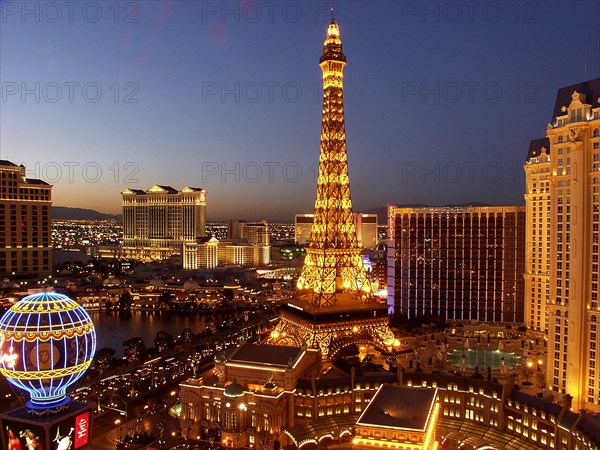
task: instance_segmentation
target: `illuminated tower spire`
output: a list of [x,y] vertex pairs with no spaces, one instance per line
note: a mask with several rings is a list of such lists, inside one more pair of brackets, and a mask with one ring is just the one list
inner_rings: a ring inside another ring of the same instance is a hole
[[399,348],[400,344],[388,326],[388,304],[377,302],[372,294],[357,242],[356,230],[352,212],[347,160],[343,97],[343,71],[346,64],[346,58],[342,51],[339,28],[332,16],[320,61],[323,76],[324,90],[320,152],[314,220],[304,265],[298,281],[296,294],[282,303],[280,307],[280,320],[269,338],[272,344],[303,346],[319,349],[325,358],[334,359],[341,349],[351,346],[371,347],[383,352]]
[[323,74],[323,86],[324,90],[319,167],[314,218],[309,245],[303,269],[298,281],[299,296],[314,306],[323,307],[333,306],[342,298],[352,297],[360,303],[372,300],[371,290],[362,261],[357,241],[355,225],[353,218],[348,171],[343,98],[343,71],[346,65],[346,58],[342,51],[339,27],[333,18],[328,28],[320,63]]

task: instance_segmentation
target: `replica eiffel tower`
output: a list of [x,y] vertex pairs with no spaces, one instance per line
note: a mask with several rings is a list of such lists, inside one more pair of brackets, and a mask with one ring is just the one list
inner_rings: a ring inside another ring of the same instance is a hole
[[319,166],[314,218],[309,245],[306,250],[306,258],[298,281],[295,297],[281,305],[281,319],[270,338],[271,343],[286,345],[303,345],[320,349],[324,357],[332,359],[339,350],[351,344],[371,345],[383,351],[389,350],[398,343],[388,326],[387,304],[376,302],[363,264],[357,240],[351,201],[347,159],[343,96],[343,71],[346,65],[346,58],[342,51],[339,27],[332,16],[320,61],[323,77],[323,88],[324,92]]

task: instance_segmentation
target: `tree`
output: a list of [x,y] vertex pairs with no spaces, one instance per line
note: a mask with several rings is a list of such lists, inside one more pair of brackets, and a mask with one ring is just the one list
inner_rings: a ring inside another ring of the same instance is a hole
[[233,300],[234,298],[234,293],[232,289],[224,289],[222,293],[223,297],[221,302],[221,306],[224,307],[228,307]]
[[163,353],[173,348],[174,342],[172,335],[165,331],[159,331],[156,336],[155,341],[154,339],[154,344],[156,348],[159,353]]
[[192,330],[189,328],[184,328],[182,331],[181,335],[181,339],[183,343],[190,343],[194,341],[196,337]]
[[130,363],[137,361],[141,358],[142,354],[145,350],[145,343],[141,337],[134,337],[123,342],[123,346],[126,348],[124,354],[126,358]]
[[172,297],[171,293],[167,291],[163,291],[159,299],[159,305],[161,309],[171,309],[172,305]]
[[121,311],[128,311],[131,309],[132,303],[132,297],[129,291],[124,291],[120,296],[119,300],[118,301],[118,309]]
[[103,347],[96,352],[94,359],[95,365],[98,370],[102,373],[111,368],[116,364],[116,359],[114,356],[116,352],[115,349],[107,347]]

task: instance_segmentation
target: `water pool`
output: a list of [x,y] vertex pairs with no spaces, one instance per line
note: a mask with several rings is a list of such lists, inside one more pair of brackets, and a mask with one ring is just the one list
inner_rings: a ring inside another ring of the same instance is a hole
[[519,366],[522,362],[522,357],[513,352],[490,349],[475,348],[477,349],[457,349],[447,353],[449,363],[460,368],[464,355],[467,368],[474,369],[477,365],[481,369],[485,369],[489,366],[494,370],[500,370],[501,366],[502,358],[504,358],[506,370],[511,370]]

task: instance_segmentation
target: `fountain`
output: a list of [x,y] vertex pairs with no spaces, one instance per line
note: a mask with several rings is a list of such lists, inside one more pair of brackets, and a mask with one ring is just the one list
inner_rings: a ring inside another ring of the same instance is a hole
[[448,358],[448,362],[456,367],[474,369],[478,364],[483,364],[492,368],[492,370],[498,370],[502,368],[502,361],[504,358],[504,365],[505,369],[512,369],[516,368],[522,363],[523,359],[518,355],[513,352],[480,348],[465,350],[461,349],[457,349],[447,353]]

